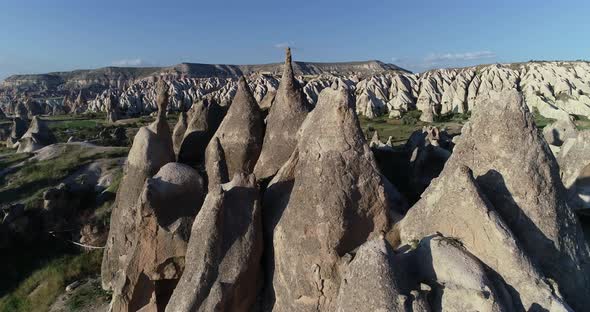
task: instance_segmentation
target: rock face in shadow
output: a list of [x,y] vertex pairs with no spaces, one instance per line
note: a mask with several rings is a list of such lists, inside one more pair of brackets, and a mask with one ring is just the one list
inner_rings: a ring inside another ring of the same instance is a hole
[[267,123],[263,146],[258,161],[254,170],[256,177],[260,180],[273,176],[288,159],[292,153],[297,143],[296,134],[311,108],[306,99],[299,84],[293,74],[293,70],[291,60],[291,52],[288,47],[287,49],[283,75],[276,96],[273,101],[267,119]]
[[[550,286],[544,282],[544,276],[526,253],[521,245],[476,183],[468,167],[449,163],[440,176],[432,182],[422,197],[408,212],[402,221],[395,226],[399,229],[402,243],[406,244],[438,232],[455,239],[475,256],[493,270],[499,274],[514,291],[508,296],[507,311],[516,310],[521,305],[527,310],[536,305],[547,308],[563,305],[562,300],[558,295],[554,295]],[[460,263],[455,263],[457,272],[461,272]],[[454,282],[449,275],[449,282]],[[458,303],[461,298],[454,298]],[[469,267],[463,269],[469,272]],[[457,279],[462,274],[457,274]]]
[[130,249],[136,238],[136,225],[135,221],[137,202],[146,180],[156,174],[160,168],[166,164],[175,160],[170,130],[165,115],[166,107],[168,103],[168,92],[166,84],[161,80],[159,90],[158,103],[159,107],[157,119],[149,126],[140,128],[135,137],[127,159],[123,175],[112,211],[109,235],[103,257],[101,276],[103,288],[110,290],[119,278],[126,278],[122,271],[128,260]]
[[27,130],[27,120],[20,117],[15,117],[13,120],[11,128],[11,132],[9,137],[7,140],[7,147],[11,148],[14,144],[18,143],[18,141],[24,134]]
[[480,103],[474,111],[471,120],[462,128],[462,133],[446,166],[463,164],[472,169],[479,187],[527,253],[534,262],[538,263],[541,271],[545,276],[556,281],[567,303],[577,310],[589,305],[590,280],[590,253],[578,221],[572,210],[566,203],[566,193],[559,176],[559,168],[547,144],[539,135],[531,114],[517,91],[512,90],[499,93],[491,92],[490,97]]
[[192,224],[203,202],[205,191],[202,179],[196,171],[187,165],[176,163],[168,163],[162,167],[154,177],[146,180],[138,202],[137,213],[135,217],[135,226],[137,233],[137,238],[133,243],[128,253],[129,259],[125,264],[122,273],[126,278],[118,280],[113,290],[112,311],[163,311],[185,267],[185,254]]
[[405,209],[405,202],[394,187],[379,173],[371,151],[364,138],[354,108],[354,103],[345,89],[336,90],[326,89],[321,93],[316,107],[303,123],[295,151],[270,183],[264,198],[265,224],[269,247],[269,267],[275,271],[269,272],[272,286],[268,285],[266,304],[271,305],[273,311],[327,311],[335,309],[341,278],[337,269],[339,259],[382,231],[386,232],[397,217],[397,212]]
[[225,115],[225,110],[213,100],[204,99],[193,104],[188,114],[189,120],[178,154],[178,161],[195,167],[203,164],[205,159],[205,151],[212,137],[218,128]]
[[165,311],[250,311],[255,301],[259,285],[260,261],[262,254],[262,226],[259,193],[254,176],[239,174],[231,182],[210,191],[193,225],[187,252],[185,270],[167,306]]
[[183,139],[188,126],[187,115],[184,111],[179,114],[179,118],[173,130],[172,139],[173,141],[174,151],[177,156],[180,150]]
[[52,132],[43,120],[42,120],[37,116],[33,116],[32,120],[27,131],[23,134],[19,141],[17,152],[20,153],[28,152],[32,152],[44,147],[45,146],[58,142]]
[[[261,150],[264,132],[264,125],[261,111],[252,94],[244,77],[239,80],[237,92],[227,113],[213,137],[218,139],[224,153],[228,174],[231,178],[237,173],[243,173],[248,174],[252,173]],[[210,161],[206,159],[205,166],[208,172],[212,165]],[[210,143],[206,149],[214,148]]]
[[343,266],[340,270],[344,271],[338,295],[336,311],[341,312],[376,311],[404,311],[403,307],[400,301],[400,290],[397,284],[395,273],[394,252],[390,245],[382,238],[376,238],[361,245],[355,255],[351,262]]

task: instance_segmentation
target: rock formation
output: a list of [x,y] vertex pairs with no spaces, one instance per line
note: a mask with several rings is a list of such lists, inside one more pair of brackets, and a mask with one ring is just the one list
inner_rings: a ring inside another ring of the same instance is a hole
[[543,135],[548,144],[556,146],[561,146],[567,139],[576,137],[577,133],[576,125],[569,119],[565,119],[559,120],[551,124],[546,126],[543,130]]
[[185,163],[194,167],[202,165],[205,159],[205,151],[212,137],[218,128],[225,115],[224,109],[217,104],[214,100],[204,99],[193,104],[187,116],[189,120],[178,154],[179,162]]
[[303,123],[295,151],[269,184],[264,200],[265,226],[271,251],[269,258],[269,279],[272,285],[267,292],[267,305],[272,306],[273,311],[299,311],[334,310],[341,279],[337,272],[337,265],[341,257],[359,246],[382,231],[387,231],[391,224],[405,208],[405,202],[393,187],[378,171],[374,158],[363,136],[354,108],[354,103],[345,88],[339,90],[327,89],[321,93],[316,107]]
[[185,270],[168,304],[166,311],[251,311],[254,304],[259,286],[260,261],[262,254],[262,226],[259,194],[254,175],[237,174],[231,182],[217,187],[209,192],[201,210],[194,222],[186,256],[186,265]]
[[27,122],[22,118],[17,116],[13,120],[11,128],[11,132],[6,145],[10,148],[17,144],[20,139],[27,131]]
[[117,192],[116,199],[112,210],[109,235],[104,253],[101,273],[103,288],[112,289],[114,283],[122,283],[118,280],[125,278],[123,270],[125,264],[128,260],[131,247],[136,238],[136,230],[135,217],[137,213],[137,202],[146,179],[152,177],[164,165],[175,160],[170,130],[165,114],[168,103],[168,92],[167,85],[161,80],[159,87],[158,105],[159,107],[157,119],[149,126],[140,128],[133,141],[124,170],[124,174]]
[[[228,176],[232,177],[237,173],[252,173],[261,150],[264,132],[264,127],[261,110],[252,95],[244,77],[240,78],[238,90],[226,115],[213,137],[218,139],[225,156],[226,165],[228,172]],[[214,165],[206,158],[205,163],[207,171]],[[209,143],[207,149],[214,148],[213,144]]]
[[112,92],[109,92],[108,95],[106,103],[107,117],[107,122],[112,123],[116,122],[118,119],[118,109],[117,100],[115,96]]
[[188,126],[187,116],[186,112],[183,111],[179,113],[177,124],[174,127],[172,136],[175,155],[176,154],[177,156],[180,150],[183,139]]
[[32,120],[27,131],[22,136],[19,140],[17,153],[32,152],[37,150],[43,147],[58,142],[52,132],[42,119],[37,116],[33,116]]
[[[136,237],[127,253],[129,258],[124,264],[122,272],[126,278],[117,281],[113,289],[112,311],[163,311],[185,267],[185,256],[191,228],[194,219],[200,209],[205,193],[203,181],[197,172],[188,166],[177,163],[168,163],[161,168],[153,178],[147,178],[137,204],[135,220]],[[202,233],[197,233],[198,238]]]
[[343,265],[341,269],[343,275],[337,299],[337,307],[336,311],[341,312],[376,311],[405,311],[400,299],[401,293],[395,271],[396,267],[394,263],[394,252],[392,248],[384,238],[380,237],[369,241],[360,246],[350,263]]
[[211,143],[212,144],[211,148],[207,149],[207,153],[205,157],[207,158],[210,164],[207,171],[208,181],[208,186],[209,192],[216,188],[220,185],[224,183],[229,182],[229,178],[226,165],[225,156],[219,140],[218,138],[214,138]]
[[580,131],[576,137],[565,140],[557,157],[560,169],[561,179],[568,192],[568,203],[571,208],[577,210],[590,208],[590,199],[588,191],[590,187],[590,132],[586,131]]
[[264,142],[254,172],[257,178],[262,180],[273,176],[287,160],[294,150],[296,143],[296,134],[310,109],[301,88],[295,79],[293,73],[291,58],[291,51],[287,47],[284,70],[279,89],[274,100],[267,118]]
[[[469,251],[486,265],[499,274],[503,279],[514,291],[509,298],[510,306],[505,307],[509,311],[524,307],[525,311],[537,305],[546,308],[562,305],[560,298],[552,293],[551,286],[544,282],[544,276],[530,258],[522,246],[477,184],[470,170],[465,166],[449,163],[439,178],[435,179],[423,195],[421,200],[416,203],[398,225],[402,242],[406,244],[414,240],[418,240],[437,232],[460,241]],[[455,301],[462,301],[456,297]],[[454,269],[461,271],[459,267]],[[450,276],[449,281],[453,282]]]
[[[506,91],[502,93],[491,93],[490,97],[478,104],[478,109],[474,110],[471,121],[463,127],[462,134],[446,167],[458,166],[462,164],[472,169],[477,184],[492,206],[520,244],[524,253],[537,265],[541,274],[556,281],[566,302],[575,309],[583,309],[589,298],[583,294],[588,292],[590,285],[588,270],[590,253],[577,219],[572,210],[566,203],[565,189],[559,178],[558,166],[545,141],[539,136],[532,117],[518,92],[514,91]],[[452,172],[450,167],[444,170]]]

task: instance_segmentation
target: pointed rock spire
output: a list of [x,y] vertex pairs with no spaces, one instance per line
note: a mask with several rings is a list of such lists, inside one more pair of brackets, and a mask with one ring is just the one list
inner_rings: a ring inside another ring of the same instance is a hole
[[545,276],[556,281],[566,301],[576,310],[581,310],[590,305],[590,258],[590,252],[578,220],[571,208],[566,203],[566,192],[560,179],[558,165],[547,144],[539,134],[531,114],[518,91],[511,90],[500,92],[490,92],[489,97],[483,98],[473,111],[470,121],[463,127],[461,135],[446,166],[463,164],[472,169],[478,185],[518,240],[522,243],[524,251],[537,263]]
[[274,311],[335,310],[337,293],[341,280],[334,275],[340,257],[358,247],[372,237],[388,230],[396,216],[396,212],[405,209],[405,202],[394,187],[379,173],[376,163],[361,130],[352,99],[345,89],[334,90],[327,88],[320,94],[318,104],[303,123],[296,149],[271,182],[265,193],[264,206],[267,232],[273,232],[268,241],[274,257],[268,260],[274,268],[272,275],[272,292],[267,293],[267,300],[274,301]]
[[123,270],[125,266],[125,262],[128,258],[131,245],[137,238],[136,228],[137,202],[142,190],[145,181],[157,173],[160,168],[166,164],[174,161],[175,157],[170,130],[165,117],[165,110],[167,103],[167,88],[164,82],[159,88],[158,101],[160,112],[157,119],[149,126],[140,128],[133,141],[132,147],[129,152],[123,177],[120,184],[112,211],[110,225],[109,236],[103,258],[101,273],[101,278],[104,289],[112,289],[114,284],[125,278]]
[[154,177],[147,180],[143,187],[138,203],[137,212],[137,239],[133,242],[129,252],[129,260],[125,262],[122,271],[125,277],[116,284],[113,291],[112,312],[135,311],[154,311],[163,310],[171,294],[166,288],[158,287],[161,282],[173,287],[178,281],[185,267],[185,257],[190,230],[194,219],[198,213],[203,202],[205,192],[202,178],[194,169],[179,163],[168,163],[162,167]]
[[225,157],[220,142],[218,138],[214,138],[211,143],[213,147],[207,149],[207,153],[206,158],[209,159],[208,163],[211,166],[207,167],[208,187],[210,191],[214,188],[216,188],[221,184],[225,183],[229,180],[225,161]]
[[[227,169],[230,177],[238,173],[252,173],[261,150],[264,132],[264,123],[261,111],[252,94],[245,78],[241,77],[238,83],[238,90],[226,115],[213,137],[219,138],[220,144],[224,152]],[[213,166],[207,158],[205,161],[206,168]],[[210,142],[206,149],[214,148]]]
[[19,144],[17,152],[19,153],[26,152],[32,152],[37,150],[45,146],[56,143],[57,141],[51,130],[49,128],[46,123],[37,116],[33,116],[32,120],[27,131],[23,134],[19,141]]
[[[562,305],[562,299],[553,294],[551,287],[544,282],[544,276],[525,251],[522,245],[510,230],[498,213],[485,196],[477,184],[470,169],[465,166],[447,166],[439,177],[435,179],[423,194],[421,199],[410,209],[402,221],[396,225],[400,232],[400,237],[404,245],[437,232],[449,237],[453,237],[460,241],[471,253],[501,276],[508,285],[519,293],[519,297],[512,300],[520,301],[527,311],[536,304],[548,309],[554,305]],[[517,309],[514,305],[510,310]]]
[[291,61],[291,50],[287,48],[283,75],[276,95],[267,118],[267,125],[262,150],[254,171],[258,179],[265,179],[274,175],[290,156],[294,149],[297,143],[296,134],[307,115],[311,109],[302,90],[294,76]]
[[194,222],[186,256],[186,264],[184,272],[166,308],[167,312],[212,311],[251,311],[256,299],[259,285],[260,263],[262,252],[262,225],[259,192],[253,175],[237,174],[231,182],[215,188],[208,193],[202,208]]
[[183,139],[188,126],[187,116],[187,112],[183,111],[179,113],[179,115],[178,120],[173,130],[172,138],[173,142],[174,150],[175,154],[178,154],[180,150]]

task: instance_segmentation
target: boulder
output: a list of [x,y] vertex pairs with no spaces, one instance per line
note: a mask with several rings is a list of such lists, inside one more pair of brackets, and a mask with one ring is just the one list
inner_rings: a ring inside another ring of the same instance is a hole
[[305,120],[301,128],[296,149],[267,187],[264,200],[265,222],[265,232],[268,236],[269,254],[269,287],[265,304],[272,306],[273,311],[327,311],[335,309],[341,278],[337,272],[337,264],[343,256],[383,231],[387,231],[392,223],[406,208],[405,201],[396,190],[379,172],[371,151],[364,137],[349,93],[343,88],[336,90],[329,88],[321,92],[316,107]]
[[166,164],[175,160],[170,130],[165,116],[166,108],[168,104],[168,88],[164,82],[160,81],[158,89],[158,117],[150,126],[140,128],[135,137],[126,162],[123,177],[120,183],[111,216],[109,235],[103,257],[101,276],[103,288],[111,289],[118,279],[125,278],[123,272],[124,266],[128,259],[130,249],[136,238],[136,228],[137,202],[146,180],[156,174],[160,168]]
[[37,150],[45,146],[53,144],[57,142],[55,137],[52,132],[43,120],[42,120],[37,116],[33,116],[33,117],[28,129],[22,136],[19,140],[18,153],[28,152],[29,153]]
[[490,96],[482,100],[474,110],[470,121],[463,127],[461,136],[448,163],[463,164],[472,169],[478,185],[518,240],[527,254],[540,265],[541,272],[547,277],[556,281],[567,303],[577,310],[582,310],[590,304],[590,297],[586,295],[590,290],[590,252],[579,223],[573,211],[566,203],[567,195],[559,176],[558,165],[545,140],[539,135],[532,116],[519,93],[515,89],[501,92],[489,92]]
[[266,129],[262,149],[254,170],[257,179],[262,180],[273,176],[287,160],[292,153],[296,145],[296,134],[311,108],[306,99],[301,87],[294,76],[291,60],[291,50],[287,48],[286,55],[286,59],[280,85],[267,118]]
[[185,256],[192,224],[202,205],[205,193],[203,181],[199,174],[189,166],[178,163],[168,163],[162,167],[154,177],[146,180],[140,197],[138,201],[137,214],[134,221],[137,234],[137,240],[133,241],[128,252],[129,257],[124,266],[122,272],[126,278],[118,280],[113,289],[112,311],[163,311],[185,267]]
[[259,192],[253,175],[237,174],[231,182],[217,187],[208,193],[202,208],[194,222],[186,256],[185,270],[167,306],[165,311],[251,311],[260,285],[259,277],[262,252],[262,229]]
[[[261,111],[253,96],[247,83],[244,77],[239,79],[238,90],[226,115],[213,137],[218,139],[225,156],[225,159],[228,172],[228,176],[232,177],[237,173],[243,173],[248,174],[252,173],[262,147],[264,131],[264,124]],[[205,159],[205,166],[208,172],[213,165],[210,160]],[[206,149],[215,148],[213,144],[209,143]]]
[[174,151],[177,156],[180,151],[181,145],[186,131],[188,126],[187,116],[186,112],[183,111],[179,113],[178,120],[173,130],[172,138],[173,140]]

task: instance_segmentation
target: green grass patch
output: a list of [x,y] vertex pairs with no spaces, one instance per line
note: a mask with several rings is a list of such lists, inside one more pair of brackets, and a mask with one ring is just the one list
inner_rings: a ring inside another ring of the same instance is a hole
[[72,297],[68,299],[66,305],[70,312],[85,311],[86,305],[99,301],[106,301],[110,299],[110,294],[102,289],[99,285],[87,285],[87,287],[82,287],[75,292]]
[[102,260],[102,250],[91,251],[91,252],[72,255],[66,255],[51,261],[22,281],[16,289],[0,298],[0,312],[39,311],[48,311],[50,306],[60,294],[64,292],[66,286],[73,281],[99,274]]
[[108,158],[113,158],[126,156],[128,152],[128,148],[118,148],[100,153],[86,153],[86,149],[75,145],[63,145],[67,150],[62,153],[62,156],[52,159],[41,161],[32,161],[28,162],[21,168],[0,178],[0,197],[3,203],[8,203],[18,201],[22,201],[28,206],[34,207],[38,204],[44,191],[48,188],[57,185],[65,178],[81,167],[97,159]]
[[[359,116],[361,127],[366,137],[370,139],[375,131],[377,131],[382,142],[386,142],[390,135],[392,138],[392,144],[397,145],[404,144],[413,132],[421,129],[426,125],[434,125],[440,128],[446,128],[450,134],[459,134],[462,126],[469,118],[469,114],[458,114],[430,123],[421,122],[419,119],[421,112],[417,110],[408,111],[401,119],[393,119],[386,116],[382,116],[371,119],[363,116]],[[408,121],[411,118],[412,122]]]

